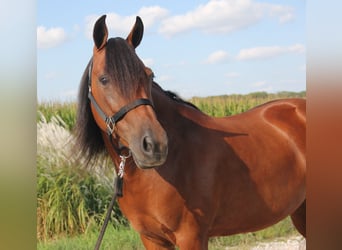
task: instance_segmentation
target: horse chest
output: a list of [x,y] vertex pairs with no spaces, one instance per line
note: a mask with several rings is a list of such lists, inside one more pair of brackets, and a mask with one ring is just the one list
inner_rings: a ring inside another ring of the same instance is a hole
[[157,234],[164,234],[172,231],[176,231],[181,221],[182,212],[184,208],[184,202],[178,194],[173,189],[173,187],[163,186],[161,182],[158,188],[146,185],[145,187],[129,189],[126,184],[126,189],[124,193],[124,197],[119,199],[120,208],[135,229],[139,232],[144,232],[148,231]]

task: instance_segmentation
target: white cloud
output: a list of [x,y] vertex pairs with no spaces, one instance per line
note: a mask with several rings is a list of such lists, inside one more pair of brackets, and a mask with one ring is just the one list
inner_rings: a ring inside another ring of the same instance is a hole
[[269,12],[269,15],[272,17],[278,17],[280,23],[284,23],[294,19],[294,10],[292,7],[284,6],[279,5],[265,4],[266,8],[268,8]]
[[170,17],[163,21],[159,30],[165,36],[170,37],[180,33],[187,32],[195,29],[200,30],[206,33],[227,33],[253,25],[265,17],[274,17],[278,18],[280,22],[285,22],[290,20],[294,17],[293,8],[287,6],[272,4],[259,3],[252,0],[211,0],[204,5],[200,5],[196,8],[184,14]]
[[[148,7],[143,7],[134,15],[124,16],[114,13],[107,13],[106,23],[110,33],[115,37],[119,36],[124,38],[128,35],[134,24],[136,16],[140,16],[142,19],[144,24],[145,30],[152,27],[156,23],[166,16],[169,12],[167,10],[161,7],[157,6],[152,6]],[[88,15],[85,20],[86,24],[86,28],[85,33],[88,38],[92,38],[93,28],[96,21],[100,16],[98,15]]]
[[66,33],[63,28],[58,27],[52,28],[47,29],[47,28],[43,26],[39,26],[38,28],[37,26],[37,47],[40,48],[50,48],[55,47],[63,43],[67,40],[67,36]]
[[[248,27],[256,23],[265,18],[277,18],[281,24],[294,18],[294,8],[284,5],[263,3],[252,0],[209,0],[206,4],[201,4],[185,13],[178,15],[171,16],[168,10],[159,6],[142,7],[136,14],[132,15],[123,16],[113,12],[107,14],[107,23],[110,32],[113,32],[113,36],[119,36],[123,37],[127,36],[134,23],[136,15],[141,17],[147,30],[151,31],[153,26],[157,23],[159,33],[167,37],[171,37],[177,34],[194,30],[199,30],[206,33],[228,33]],[[86,17],[86,36],[91,39],[94,24],[100,15],[94,14]]]
[[272,57],[276,56],[285,52],[285,48],[284,47],[276,46],[271,46],[267,47],[257,47],[245,49],[240,50],[240,51],[237,57],[238,60],[246,60],[259,59],[263,59]]
[[143,21],[145,27],[147,27],[147,28],[152,26],[159,21],[164,18],[168,15],[168,10],[158,6],[152,6],[150,7],[143,7],[138,11],[137,15],[141,17]]
[[220,51],[216,51],[210,54],[206,60],[203,62],[207,64],[212,64],[221,63],[227,60],[228,58],[228,53],[222,50],[218,50]]
[[274,57],[288,53],[304,53],[305,49],[304,45],[300,44],[294,44],[296,45],[288,46],[289,47],[283,46],[273,46],[257,47],[245,49],[240,50],[240,51],[236,58],[239,60],[248,60],[265,59]]

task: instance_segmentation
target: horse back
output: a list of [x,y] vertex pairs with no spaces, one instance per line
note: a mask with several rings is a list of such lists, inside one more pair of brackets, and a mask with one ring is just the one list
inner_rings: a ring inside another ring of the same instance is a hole
[[269,131],[276,131],[279,136],[294,141],[301,153],[305,154],[306,124],[306,99],[292,98],[294,99],[282,99],[271,101],[253,108],[248,111],[238,115],[223,118],[219,118],[217,124],[226,130],[237,131],[251,135],[262,136],[267,135]]
[[271,124],[272,126],[285,136],[291,139],[296,146],[299,151],[305,156],[306,146],[306,99],[285,99],[272,102],[264,106],[263,117],[267,123]]
[[[224,179],[220,194],[220,204],[211,229],[211,235],[222,235],[248,231],[252,228],[259,229],[277,222],[298,208],[305,198],[305,175],[306,171],[305,148],[306,122],[305,99],[283,99],[266,103],[239,115],[216,119],[216,129],[221,130],[226,129],[237,136],[224,136],[224,141],[228,144],[233,157],[227,157],[216,170],[219,177]],[[223,155],[228,155],[227,150]],[[262,220],[266,224],[260,223]],[[236,225],[230,228],[232,224]]]

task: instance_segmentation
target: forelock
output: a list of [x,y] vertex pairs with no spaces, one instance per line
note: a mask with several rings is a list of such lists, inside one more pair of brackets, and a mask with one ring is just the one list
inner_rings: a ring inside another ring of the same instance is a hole
[[121,92],[124,96],[128,96],[130,92],[131,93],[138,88],[139,83],[142,79],[146,75],[144,71],[144,66],[141,60],[139,59],[134,50],[124,39],[120,38],[112,38],[108,40],[106,48],[106,70],[112,79],[118,86]]

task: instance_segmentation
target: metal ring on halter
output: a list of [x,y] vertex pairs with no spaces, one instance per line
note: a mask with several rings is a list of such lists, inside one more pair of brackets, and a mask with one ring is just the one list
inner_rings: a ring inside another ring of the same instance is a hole
[[122,154],[122,153],[121,151],[120,155],[121,160],[122,158],[126,159],[130,157],[131,157],[132,153],[131,154],[131,150],[128,149],[128,151],[127,155]]

